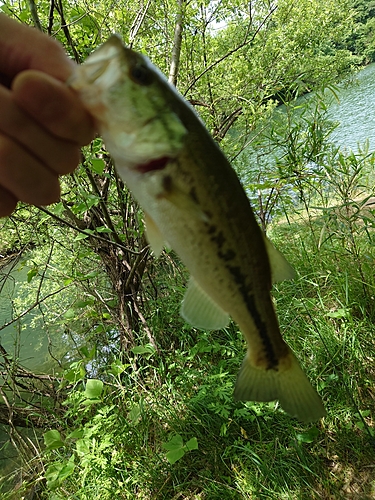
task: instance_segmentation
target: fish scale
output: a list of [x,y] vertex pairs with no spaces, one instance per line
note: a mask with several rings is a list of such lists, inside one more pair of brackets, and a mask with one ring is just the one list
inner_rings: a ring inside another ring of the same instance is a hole
[[146,57],[124,46],[118,37],[112,36],[77,68],[68,83],[80,96],[84,105],[95,119],[106,146],[114,160],[118,172],[144,210],[147,237],[155,255],[159,255],[166,241],[192,273],[181,307],[181,315],[193,326],[206,329],[220,329],[227,325],[230,317],[238,324],[247,342],[247,353],[237,378],[234,397],[239,400],[270,401],[278,398],[283,409],[303,421],[314,421],[326,414],[319,396],[306,377],[294,355],[281,336],[270,292],[272,282],[292,278],[295,272],[260,230],[246,195],[234,171],[194,110],[161,73]]

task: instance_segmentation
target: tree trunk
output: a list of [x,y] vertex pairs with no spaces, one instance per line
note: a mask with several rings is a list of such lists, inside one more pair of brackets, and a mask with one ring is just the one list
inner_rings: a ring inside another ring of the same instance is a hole
[[185,12],[185,8],[186,0],[178,0],[178,8],[179,8],[176,20],[174,36],[172,51],[171,62],[170,66],[169,79],[168,77],[169,82],[175,86],[177,86],[178,75],[180,58],[181,51],[182,37],[184,16]]

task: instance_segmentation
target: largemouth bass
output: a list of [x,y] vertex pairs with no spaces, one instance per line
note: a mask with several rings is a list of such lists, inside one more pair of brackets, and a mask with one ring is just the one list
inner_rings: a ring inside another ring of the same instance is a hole
[[267,401],[278,400],[285,411],[303,421],[312,421],[326,415],[320,398],[306,377],[293,353],[281,336],[270,293],[272,282],[293,277],[293,270],[283,257],[263,235],[256,221],[247,197],[233,169],[191,106],[146,57],[124,46],[118,37],[114,36],[90,55],[84,64],[78,67],[68,84],[79,93],[84,104],[95,119],[106,146],[114,160],[118,172],[144,210],[147,238],[156,256],[160,254],[165,243],[175,251],[190,271],[191,276],[181,308],[182,317],[193,326],[204,329],[219,329],[227,326],[230,316],[238,324],[247,342],[247,353],[237,378],[234,396],[237,400]]

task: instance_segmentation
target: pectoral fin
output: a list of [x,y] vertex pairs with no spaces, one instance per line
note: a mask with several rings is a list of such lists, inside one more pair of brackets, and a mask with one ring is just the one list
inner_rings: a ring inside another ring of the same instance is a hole
[[203,329],[212,330],[220,329],[226,327],[229,322],[229,315],[216,304],[197,283],[192,276],[189,281],[187,290],[184,297],[181,308],[180,313],[183,318],[194,327]]
[[272,283],[277,283],[281,281],[295,278],[295,271],[282,254],[276,249],[268,238],[264,237],[266,248],[270,263]]
[[158,227],[152,218],[149,214],[145,212],[146,237],[156,258],[160,256],[164,246],[164,239]]

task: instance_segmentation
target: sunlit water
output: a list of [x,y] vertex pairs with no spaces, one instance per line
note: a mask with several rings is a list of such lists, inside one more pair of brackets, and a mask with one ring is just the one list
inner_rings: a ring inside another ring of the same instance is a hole
[[329,114],[330,118],[339,121],[341,125],[333,132],[332,139],[343,148],[351,149],[356,152],[358,143],[362,144],[369,138],[370,151],[375,151],[375,63],[368,66],[356,75],[354,84],[347,87],[340,87],[339,98],[339,102],[334,101],[330,107]]

